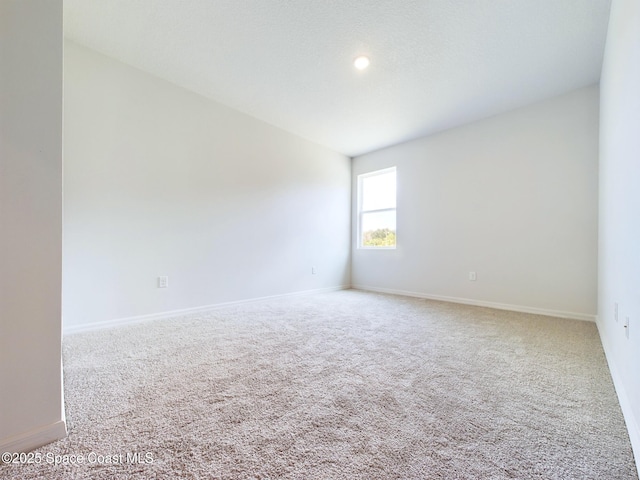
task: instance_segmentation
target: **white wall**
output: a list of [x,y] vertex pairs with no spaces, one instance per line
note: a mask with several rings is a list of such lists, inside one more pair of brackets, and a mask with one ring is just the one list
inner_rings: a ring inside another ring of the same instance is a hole
[[1,0],[0,8],[0,452],[27,450],[66,435],[62,404],[61,356],[62,158],[62,0]]
[[[599,293],[598,326],[628,427],[638,467],[640,467],[640,182],[640,4],[637,0],[613,0],[601,81],[599,253]],[[627,339],[624,326],[626,316],[631,320]],[[618,303],[618,322],[615,318],[615,303]]]
[[[355,224],[353,230],[352,283],[358,287],[450,299],[465,302],[592,319],[596,312],[597,222],[598,88],[593,86],[553,99],[465,126],[358,157],[353,160],[354,206],[357,174],[397,165],[397,230],[398,246],[396,250],[360,250],[356,248]],[[468,271],[477,271],[477,282],[468,281]]]
[[[64,323],[66,327],[299,291],[348,286],[350,282],[350,162],[348,158],[70,42],[65,42],[65,114]],[[169,275],[169,289],[157,289],[156,277]],[[317,267],[317,275],[311,275],[312,266]]]

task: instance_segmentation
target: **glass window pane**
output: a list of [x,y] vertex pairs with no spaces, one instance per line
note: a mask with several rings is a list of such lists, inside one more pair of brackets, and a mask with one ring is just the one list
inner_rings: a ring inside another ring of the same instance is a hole
[[362,203],[361,208],[363,211],[390,208],[396,208],[396,170],[383,174],[366,177],[362,178]]
[[361,245],[367,247],[390,247],[396,245],[396,210],[372,213],[363,213],[361,219]]

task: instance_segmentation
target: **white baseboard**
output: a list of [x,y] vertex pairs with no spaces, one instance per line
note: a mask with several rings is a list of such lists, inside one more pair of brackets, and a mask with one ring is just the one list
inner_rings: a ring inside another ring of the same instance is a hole
[[44,445],[63,438],[67,435],[66,425],[64,419],[56,422],[10,438],[0,440],[0,452],[18,453],[27,452]]
[[464,298],[436,295],[415,292],[358,285],[352,285],[353,289],[383,293],[393,294],[427,299],[469,305],[478,306],[511,311],[549,316],[595,322],[596,316],[587,314],[545,309],[540,308],[507,304]]
[[627,428],[634,456],[636,467],[638,470],[638,475],[640,478],[640,423],[633,413],[631,400],[624,385],[616,363],[614,362],[609,343],[608,338],[603,334],[603,330],[597,322],[596,322],[603,347],[613,382],[619,402]]
[[124,325],[128,325],[153,320],[163,319],[188,314],[207,311],[234,305],[258,302],[261,301],[287,297],[324,293],[342,290],[349,289],[351,285],[342,285],[338,286],[322,288],[254,298],[240,300],[183,309],[161,312],[157,313],[89,323],[79,325],[63,326],[63,335],[67,335]]

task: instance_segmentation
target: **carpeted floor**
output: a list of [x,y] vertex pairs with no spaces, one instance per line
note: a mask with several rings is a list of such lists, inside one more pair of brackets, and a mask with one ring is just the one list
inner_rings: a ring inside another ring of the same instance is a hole
[[357,291],[342,291],[323,295],[303,296],[223,308],[211,312],[70,336],[64,339],[64,373],[69,437],[34,451],[42,457],[39,465],[1,465],[0,477],[10,479],[55,478],[128,479],[133,478],[320,479],[638,479],[630,444],[594,323],[583,322]]

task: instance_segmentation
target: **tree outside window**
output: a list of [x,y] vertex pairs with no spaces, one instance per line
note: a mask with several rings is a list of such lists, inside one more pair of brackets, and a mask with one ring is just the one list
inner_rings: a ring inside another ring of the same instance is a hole
[[358,247],[363,248],[396,248],[396,167],[386,169],[358,175]]

